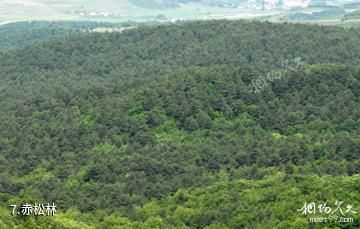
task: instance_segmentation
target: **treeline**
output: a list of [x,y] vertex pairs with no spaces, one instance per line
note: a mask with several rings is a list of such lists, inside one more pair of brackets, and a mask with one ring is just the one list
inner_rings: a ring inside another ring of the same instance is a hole
[[65,37],[73,35],[77,33],[84,32],[88,32],[93,30],[97,28],[124,28],[136,25],[138,23],[134,22],[112,23],[86,21],[82,22],[72,21],[56,21],[52,22],[44,21],[30,21],[28,22],[19,22],[6,24],[0,26],[0,50],[12,49],[19,48],[49,39],[53,39]]

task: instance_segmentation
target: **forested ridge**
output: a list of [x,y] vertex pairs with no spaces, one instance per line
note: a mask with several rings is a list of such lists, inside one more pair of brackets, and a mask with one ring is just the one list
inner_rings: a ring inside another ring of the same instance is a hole
[[[141,27],[118,33],[98,33],[80,34],[38,43],[10,51],[0,52],[0,228],[37,228],[232,228],[358,228],[360,224],[358,214],[353,213],[354,221],[347,223],[331,222],[310,224],[308,218],[297,211],[306,202],[327,202],[344,201],[360,213],[359,179],[360,167],[360,30],[333,27],[237,21],[196,21],[172,25]],[[56,217],[26,217],[12,216],[9,205],[26,203],[53,202],[59,207]],[[268,78],[270,71],[285,71],[283,63],[289,59],[289,67],[281,78]],[[266,79],[266,84],[257,94],[252,91],[254,79]],[[296,68],[293,59],[301,58],[304,64]]]
[[89,32],[97,28],[124,28],[128,27],[132,25],[136,25],[136,23],[131,21],[120,23],[91,22],[61,21],[56,21],[52,22],[46,21],[31,21],[27,22],[17,22],[0,25],[0,50],[6,50],[20,48],[30,45],[35,43],[58,38],[62,38],[76,34],[80,33]]

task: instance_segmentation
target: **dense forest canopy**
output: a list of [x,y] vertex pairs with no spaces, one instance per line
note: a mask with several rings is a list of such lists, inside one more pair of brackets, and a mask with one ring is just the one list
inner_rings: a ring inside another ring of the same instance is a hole
[[[338,222],[311,224],[308,218],[298,211],[307,201],[334,203],[338,200],[351,205],[360,212],[359,184],[360,160],[360,30],[295,24],[274,24],[266,22],[222,21],[201,21],[137,28],[118,33],[81,33],[37,43],[13,50],[0,51],[0,228],[37,228],[49,227],[58,228],[307,228],[356,228],[360,226],[360,218],[353,212],[353,222],[343,223]],[[10,215],[10,204],[53,202],[58,206],[58,215],[54,217],[19,217]],[[253,82],[264,82],[255,94]],[[283,72],[282,77],[271,77],[272,72]],[[300,59],[303,64],[295,67],[295,61]]]
[[131,21],[120,23],[93,22],[89,21],[80,22],[72,21],[56,21],[52,22],[46,21],[29,21],[27,22],[21,22],[11,23],[0,25],[0,50],[21,48],[25,46],[30,45],[37,42],[41,42],[45,40],[67,37],[81,32],[90,32],[98,28],[127,28],[136,25],[137,23]]

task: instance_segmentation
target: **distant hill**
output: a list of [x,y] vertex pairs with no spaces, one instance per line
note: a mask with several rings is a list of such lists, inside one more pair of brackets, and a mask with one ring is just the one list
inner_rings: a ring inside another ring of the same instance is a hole
[[19,48],[38,42],[50,39],[65,37],[78,33],[83,32],[90,32],[98,28],[125,28],[136,25],[136,22],[113,23],[99,22],[59,21],[55,22],[43,21],[31,21],[27,22],[23,22],[11,23],[3,25],[0,25],[0,50]]
[[203,0],[131,0],[129,1],[141,7],[148,8],[152,8],[165,7],[163,8],[172,7],[176,7],[180,5],[178,4],[187,3],[196,2],[200,2]]

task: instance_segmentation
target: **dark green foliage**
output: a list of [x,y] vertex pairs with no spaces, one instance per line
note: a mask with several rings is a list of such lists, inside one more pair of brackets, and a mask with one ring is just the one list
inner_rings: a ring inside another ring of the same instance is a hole
[[121,23],[117,24],[113,23],[87,22],[76,22],[68,21],[58,22],[36,21],[32,21],[28,22],[21,22],[6,24],[0,26],[0,50],[9,49],[19,48],[41,41],[57,38],[65,37],[76,34],[82,32],[88,32],[96,28],[117,28],[128,27],[136,24],[133,22]]
[[[0,229],[20,224],[32,228],[52,225],[56,228],[176,228],[184,227],[203,228],[210,225],[214,228],[305,228],[309,222],[296,211],[306,201],[344,200],[359,208],[358,190],[360,166],[360,90],[360,34],[358,30],[316,26],[234,21],[188,22],[180,25],[143,27],[119,33],[82,34],[40,43],[0,54],[0,192]],[[9,205],[36,201],[55,202],[60,210],[58,218],[23,219],[7,215]],[[251,93],[251,81],[281,67],[282,60],[300,57],[307,65],[287,72],[286,77],[271,81],[258,93]],[[355,228],[359,223],[357,218],[349,227]]]

